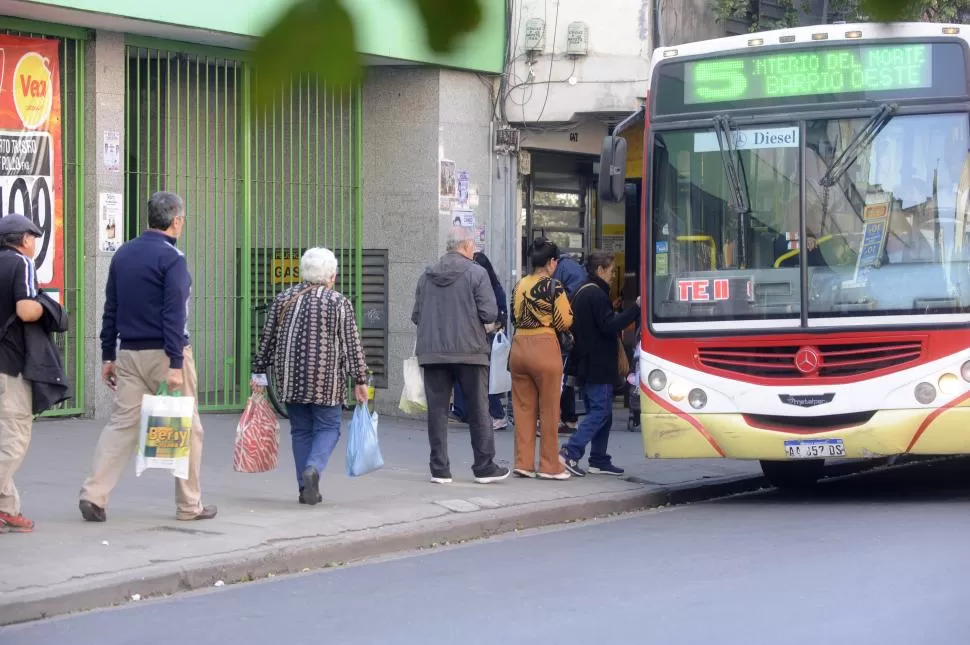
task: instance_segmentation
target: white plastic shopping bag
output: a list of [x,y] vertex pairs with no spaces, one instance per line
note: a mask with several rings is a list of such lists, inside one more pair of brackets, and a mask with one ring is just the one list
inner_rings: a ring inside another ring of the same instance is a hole
[[189,475],[189,456],[191,441],[192,424],[195,407],[195,398],[168,394],[167,387],[163,384],[157,395],[144,395],[142,400],[139,446],[136,458],[136,476],[140,476],[146,469],[159,469],[171,471],[175,477],[185,480]]
[[419,414],[427,411],[427,404],[424,385],[423,372],[416,356],[412,357],[404,361],[403,367],[404,377],[404,385],[400,399],[399,408],[407,414]]
[[492,345],[490,361],[489,382],[489,395],[509,393],[512,388],[512,378],[508,367],[511,347],[511,343],[505,333],[500,331],[495,336]]
[[382,468],[384,463],[380,450],[377,431],[378,416],[376,412],[371,413],[366,405],[359,404],[355,410],[349,428],[347,444],[346,465],[347,476],[358,477]]

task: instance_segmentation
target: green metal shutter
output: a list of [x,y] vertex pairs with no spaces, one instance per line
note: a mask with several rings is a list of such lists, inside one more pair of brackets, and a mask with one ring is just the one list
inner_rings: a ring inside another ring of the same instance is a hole
[[199,376],[199,406],[207,412],[241,409],[248,391],[249,364],[262,319],[254,310],[291,284],[303,250],[313,245],[332,248],[340,261],[339,289],[353,300],[360,316],[361,273],[360,186],[360,90],[336,92],[305,76],[293,79],[288,92],[265,116],[252,110],[252,87],[257,80],[243,53],[131,38],[128,49],[127,92],[127,126],[129,239],[147,227],[146,202],[154,190],[170,190],[182,194],[187,206],[186,230],[181,245],[187,255],[194,280],[190,330]]

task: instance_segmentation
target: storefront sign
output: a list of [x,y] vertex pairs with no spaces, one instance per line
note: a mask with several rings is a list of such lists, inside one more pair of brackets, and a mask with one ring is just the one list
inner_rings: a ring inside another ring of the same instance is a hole
[[12,213],[24,215],[33,220],[43,232],[34,258],[40,287],[59,299],[64,287],[63,219],[64,197],[62,188],[61,111],[58,42],[54,40],[0,35],[0,216]]

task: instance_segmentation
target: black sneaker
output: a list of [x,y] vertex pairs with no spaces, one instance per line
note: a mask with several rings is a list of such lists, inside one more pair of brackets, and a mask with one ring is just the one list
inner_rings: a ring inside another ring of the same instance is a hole
[[322,501],[322,497],[319,491],[320,474],[314,467],[307,467],[303,474],[304,487],[302,496],[305,504],[313,506]]
[[599,475],[622,476],[625,472],[623,468],[617,467],[611,463],[603,466],[590,466],[588,470],[589,474]]
[[483,474],[475,476],[475,482],[481,484],[489,484],[501,481],[507,479],[511,473],[511,469],[492,464]]
[[564,448],[560,452],[560,461],[573,476],[580,477],[585,477],[587,473],[579,465],[578,460],[572,459],[568,456]]

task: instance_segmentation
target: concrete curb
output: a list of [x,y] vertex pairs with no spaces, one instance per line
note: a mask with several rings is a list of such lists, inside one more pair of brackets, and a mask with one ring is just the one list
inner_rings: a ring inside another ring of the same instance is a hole
[[645,490],[612,493],[465,513],[454,513],[413,524],[402,524],[358,531],[334,537],[297,539],[290,543],[277,543],[244,551],[96,576],[57,585],[57,589],[41,589],[21,592],[14,602],[0,604],[0,626],[9,625],[124,603],[137,593],[144,598],[210,587],[219,579],[229,584],[329,567],[391,554],[411,551],[445,542],[467,541],[518,530],[529,529],[670,505],[696,502],[760,489],[767,484],[761,476],[731,476]]

